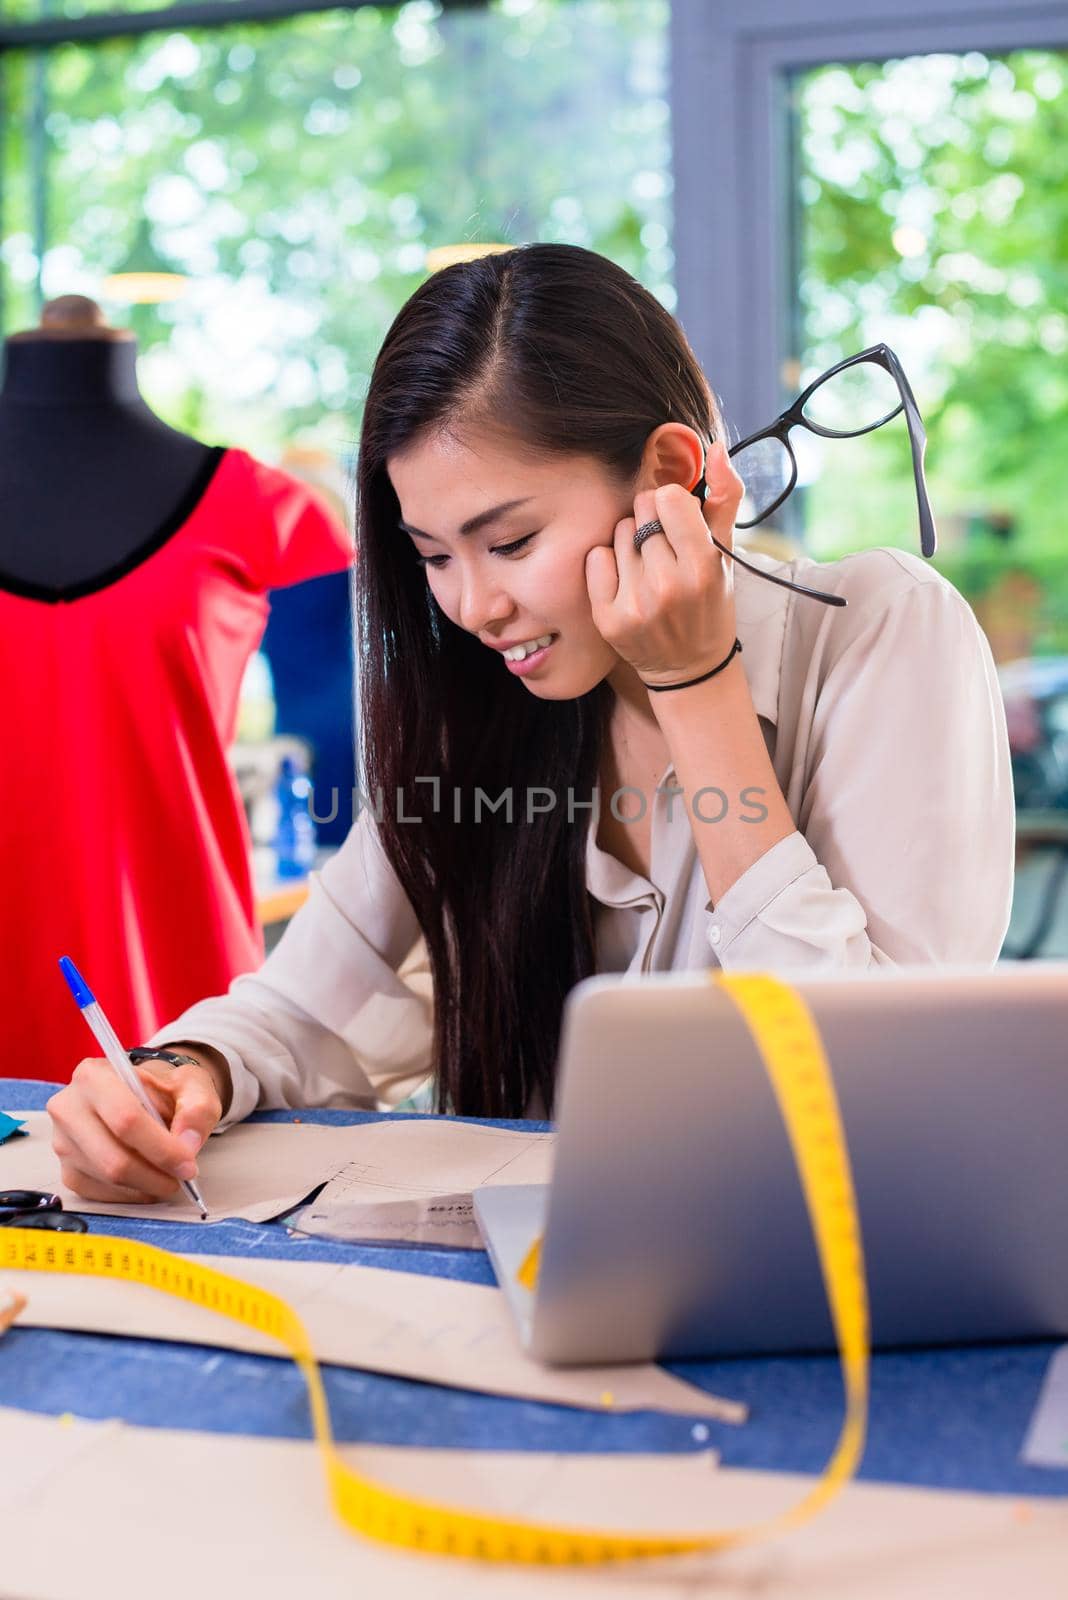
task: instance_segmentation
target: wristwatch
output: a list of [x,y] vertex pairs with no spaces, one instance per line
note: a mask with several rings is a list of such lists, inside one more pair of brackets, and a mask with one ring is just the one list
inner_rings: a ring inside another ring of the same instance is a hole
[[137,1064],[146,1060],[161,1060],[174,1067],[187,1064],[202,1065],[197,1059],[189,1055],[168,1050],[143,1047],[138,1047],[127,1052],[130,1061]]

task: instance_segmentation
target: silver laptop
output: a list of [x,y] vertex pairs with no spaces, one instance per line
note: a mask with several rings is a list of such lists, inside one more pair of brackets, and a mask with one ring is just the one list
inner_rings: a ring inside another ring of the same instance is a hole
[[[812,1233],[781,1115],[748,1030],[727,994],[699,973],[599,978],[578,984],[565,1005],[559,1064],[556,1151],[552,1185],[489,1188],[474,1195],[480,1229],[529,1351],[549,1363],[594,1363],[690,1356],[834,1349],[834,1340]],[[1068,1336],[1068,963],[1006,963],[994,968],[886,968],[855,975],[798,976],[793,980],[815,1018],[832,1071],[849,1147],[868,1272],[873,1339],[880,1346]],[[534,1292],[516,1277],[535,1237],[545,1232]]]

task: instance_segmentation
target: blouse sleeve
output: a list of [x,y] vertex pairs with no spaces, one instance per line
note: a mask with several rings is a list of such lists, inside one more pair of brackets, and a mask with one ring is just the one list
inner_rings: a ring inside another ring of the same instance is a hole
[[255,497],[259,510],[260,534],[256,556],[257,580],[264,589],[287,587],[315,577],[344,570],[353,560],[354,540],[325,497],[292,474],[248,457]]
[[1015,817],[1009,748],[1003,706],[990,647],[965,599],[946,580],[926,571],[886,603],[870,595],[815,692],[797,831],[773,846],[708,910],[708,938],[722,966],[731,968],[864,967],[882,964],[991,964],[997,959],[1008,925],[1013,889]]
[[423,1081],[432,1068],[433,1012],[428,963],[415,915],[383,853],[368,810],[363,810],[340,849],[311,880],[309,896],[260,970],[233,981],[227,994],[200,1001],[154,1035],[150,1044],[202,1043],[221,1051],[229,1065],[234,1090],[222,1128],[261,1108],[399,1103]]

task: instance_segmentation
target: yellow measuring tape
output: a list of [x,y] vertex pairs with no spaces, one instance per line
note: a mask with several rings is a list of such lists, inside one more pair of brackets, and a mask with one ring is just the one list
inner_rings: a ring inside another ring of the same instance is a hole
[[506,1519],[412,1498],[370,1480],[345,1464],[334,1443],[320,1371],[305,1326],[289,1304],[274,1294],[146,1244],[112,1237],[53,1234],[34,1229],[0,1229],[0,1267],[83,1274],[136,1282],[201,1305],[274,1337],[300,1367],[308,1386],[313,1423],[333,1506],[346,1527],[373,1539],[427,1553],[510,1563],[556,1565],[590,1564],[726,1549],[792,1528],[818,1512],[853,1475],[862,1453],[867,1415],[869,1351],[866,1283],[852,1181],[835,1094],[818,1034],[803,1001],[788,985],[769,977],[713,975],[741,1010],[763,1057],[788,1130],[813,1228],[839,1347],[847,1410],[840,1437],[824,1474],[802,1501],[769,1519],[726,1531],[647,1535],[548,1526]]

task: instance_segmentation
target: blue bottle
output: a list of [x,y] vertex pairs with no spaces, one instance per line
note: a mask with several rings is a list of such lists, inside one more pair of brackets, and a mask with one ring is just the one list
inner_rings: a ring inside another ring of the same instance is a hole
[[286,756],[281,760],[276,792],[278,807],[278,824],[273,843],[276,854],[277,877],[289,879],[306,876],[314,864],[316,845],[315,826],[310,814],[311,783],[306,773],[292,757]]

